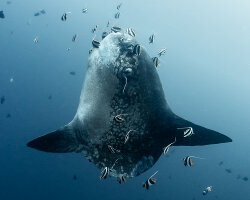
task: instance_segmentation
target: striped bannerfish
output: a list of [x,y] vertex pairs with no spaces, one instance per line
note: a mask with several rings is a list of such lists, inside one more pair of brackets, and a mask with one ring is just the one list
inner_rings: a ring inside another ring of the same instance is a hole
[[101,43],[97,40],[93,39],[92,42],[93,47],[95,48],[99,48],[100,44]]
[[160,61],[158,57],[153,57],[152,59],[155,66],[155,67],[159,67],[160,65]]
[[149,44],[154,43],[155,37],[155,35],[153,33],[149,38],[149,43],[151,43]]
[[174,141],[175,142],[173,142],[166,146],[163,150],[164,155],[166,155],[167,154],[169,150],[171,145],[173,145],[176,141],[176,136]]
[[121,10],[120,9],[122,5],[122,3],[121,3],[117,6],[117,10]]
[[155,184],[156,183],[156,179],[153,177],[159,172],[157,171],[145,182],[144,182],[142,186],[148,190],[150,186]]
[[108,31],[104,30],[102,34],[102,39],[103,39],[109,34]]
[[136,130],[129,130],[125,137],[125,141],[124,144],[126,144],[126,143],[129,139],[130,135],[130,131],[131,132]]
[[141,46],[138,44],[137,43],[134,47],[133,52],[138,56],[140,56],[141,52]]
[[108,145],[108,147],[111,153],[115,153],[118,152],[119,153],[121,151],[114,148],[110,145]]
[[107,167],[105,167],[101,173],[100,178],[99,176],[100,180],[102,179],[106,179],[110,172],[110,169]]
[[97,25],[93,28],[92,29],[92,33],[95,33],[97,31],[98,25]]
[[77,34],[75,34],[72,38],[72,42],[75,42],[77,37]]
[[135,30],[132,28],[127,28],[126,31],[126,33],[133,37],[137,36],[136,35]]
[[124,121],[126,120],[121,116],[127,115],[129,114],[118,114],[120,115],[116,115],[114,118],[116,122],[117,121],[119,123],[123,122]]
[[116,33],[121,31],[121,28],[118,26],[114,26],[111,28],[111,32],[112,31]]
[[115,19],[119,19],[120,15],[120,12],[117,12],[115,15]]
[[184,166],[187,166],[192,167],[194,164],[193,159],[191,158],[203,159],[205,158],[202,158],[194,156],[185,156],[187,157],[183,158],[184,164]]
[[121,177],[117,177],[117,179],[119,183],[119,184],[124,183],[126,183],[126,178],[123,174]]
[[206,187],[207,188],[203,191],[203,195],[205,195],[210,192],[212,191],[212,186],[210,186]]
[[82,11],[82,13],[87,13],[88,9],[87,8],[83,8]]
[[160,50],[158,54],[160,56],[164,55],[166,52],[166,48],[164,48]]
[[191,127],[185,127],[181,128],[176,128],[178,129],[182,130],[180,129],[186,129],[184,132],[184,137],[188,137],[194,134],[193,128]]
[[38,43],[39,39],[39,37],[37,35],[33,40],[34,43]]
[[70,12],[66,12],[62,15],[61,19],[62,21],[66,21],[67,19],[68,14],[72,13]]

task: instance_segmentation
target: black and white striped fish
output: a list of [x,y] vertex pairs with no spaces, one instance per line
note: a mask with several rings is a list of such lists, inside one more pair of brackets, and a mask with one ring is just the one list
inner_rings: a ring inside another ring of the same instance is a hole
[[134,130],[129,130],[125,136],[125,139],[124,144],[126,144],[126,143],[129,139],[130,138],[130,134],[132,131],[136,131]]
[[103,39],[109,34],[108,31],[104,30],[102,34],[102,39]]
[[83,8],[82,11],[82,13],[87,13],[88,9],[87,8]]
[[92,33],[95,33],[97,31],[98,25],[97,25],[93,28],[92,29]]
[[116,33],[121,31],[121,28],[118,26],[114,26],[111,28],[111,32],[112,31]]
[[176,137],[174,141],[174,142],[171,143],[165,147],[164,146],[163,152],[165,156],[169,151],[170,147],[170,146],[174,144],[176,141]]
[[150,186],[154,185],[156,183],[156,179],[153,177],[159,172],[157,171],[148,179],[146,179],[148,180],[144,182],[142,186],[148,190]]
[[160,50],[158,54],[160,56],[161,56],[165,54],[167,49],[165,48],[164,48]]
[[126,176],[122,175],[122,176],[117,177],[117,179],[119,183],[119,184],[124,183],[126,183]]
[[92,42],[92,46],[95,48],[99,48],[100,46],[100,42],[97,40],[93,39]]
[[134,47],[133,51],[135,55],[136,54],[138,56],[140,56],[141,52],[141,46],[138,44],[137,43]]
[[149,38],[149,42],[150,44],[154,43],[155,37],[155,35],[153,33]]
[[121,3],[117,6],[117,10],[121,10],[120,9],[122,5],[122,3]]
[[66,21],[67,19],[68,14],[72,13],[70,12],[66,12],[62,15],[61,19],[62,21]]
[[160,66],[160,61],[158,57],[153,57],[152,60],[156,68]]
[[34,43],[38,43],[39,39],[39,37],[37,35],[33,40]]
[[117,12],[114,17],[116,18],[114,19],[119,19],[120,15],[120,12]]
[[133,37],[137,36],[136,35],[136,33],[134,29],[132,28],[127,28],[126,31],[126,33]]
[[110,145],[108,145],[108,150],[109,148],[110,152],[114,154],[115,153],[119,153],[121,151],[114,148]]
[[194,134],[193,128],[191,127],[184,127],[182,128],[178,128],[176,129],[182,130],[183,128],[184,132],[184,135],[182,136],[187,137],[188,137]]
[[106,166],[103,170],[102,172],[101,170],[101,174],[99,178],[101,179],[99,180],[103,179],[106,179],[108,176],[110,172],[110,169],[107,167]]
[[212,186],[208,186],[208,188],[207,186],[203,192],[203,195],[208,195],[206,194],[212,191]]
[[205,158],[202,158],[194,156],[185,156],[187,157],[183,158],[184,166],[187,166],[192,167],[194,164],[194,162],[192,158],[203,159]]
[[119,114],[120,115],[116,115],[114,118],[116,122],[120,123],[125,121],[125,119],[121,116],[125,116],[129,114]]
[[72,38],[72,42],[75,42],[77,37],[77,34],[75,34]]

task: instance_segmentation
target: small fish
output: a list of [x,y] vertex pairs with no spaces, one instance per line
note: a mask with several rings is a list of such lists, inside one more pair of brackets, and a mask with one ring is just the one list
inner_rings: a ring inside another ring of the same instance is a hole
[[120,9],[122,5],[122,3],[121,3],[117,6],[117,10],[121,10]]
[[160,61],[158,57],[153,57],[152,60],[156,68],[160,66]]
[[242,180],[244,181],[248,181],[248,177],[243,177]]
[[114,148],[110,145],[108,145],[108,150],[109,148],[110,152],[114,154],[114,153],[118,152],[119,153],[121,151]]
[[158,54],[160,56],[164,55],[166,52],[166,48],[164,48],[160,50]]
[[124,144],[126,144],[126,143],[129,139],[130,135],[130,131],[131,132],[136,130],[129,130],[125,136],[125,139]]
[[5,101],[5,96],[2,96],[0,100],[0,102],[2,105]]
[[174,144],[176,141],[176,136],[174,141],[175,142],[173,142],[166,146],[163,150],[164,155],[165,155],[169,152],[170,146]]
[[6,118],[11,118],[11,114],[9,112],[6,116]]
[[126,178],[123,174],[122,176],[117,177],[117,179],[119,183],[119,184],[124,183],[126,183]]
[[92,29],[92,33],[95,33],[97,31],[98,25],[97,25],[93,28]]
[[102,39],[103,39],[109,34],[108,31],[104,30],[102,34]]
[[155,184],[156,183],[156,179],[153,177],[159,172],[157,171],[148,179],[146,179],[148,180],[144,182],[142,186],[148,190],[150,186]]
[[76,72],[72,71],[71,70],[70,75],[76,75]]
[[141,46],[138,44],[137,43],[134,47],[133,52],[138,56],[140,56],[141,52]]
[[230,169],[226,169],[224,170],[228,173],[232,173],[232,170]]
[[203,195],[208,195],[206,194],[212,191],[212,186],[207,186],[209,187],[205,188],[204,192],[203,190]]
[[50,101],[52,99],[52,95],[49,95],[48,98]]
[[111,32],[112,31],[116,33],[121,31],[121,28],[118,26],[114,26],[111,28]]
[[93,39],[92,42],[92,46],[95,48],[99,48],[100,46],[100,42],[97,40]]
[[106,26],[107,27],[109,27],[110,23],[110,22],[109,20]]
[[116,18],[114,19],[119,19],[120,15],[120,12],[117,12],[114,17]]
[[220,161],[218,165],[221,166],[222,166],[224,162],[222,161]]
[[33,15],[35,16],[39,16],[40,14],[40,12],[37,12]]
[[67,48],[67,51],[70,51],[70,48]]
[[71,14],[71,12],[66,12],[62,15],[61,19],[62,21],[66,21],[67,19],[68,14]]
[[124,121],[126,120],[121,116],[129,115],[127,114],[118,114],[120,115],[116,115],[114,118],[116,122],[117,121],[119,123],[120,123]]
[[184,166],[187,166],[192,167],[194,164],[193,159],[191,158],[203,159],[205,158],[202,158],[194,156],[185,156],[187,157],[183,158],[184,164]]
[[153,33],[149,38],[149,43],[152,44],[153,44],[155,39],[155,35]]
[[192,127],[185,127],[181,128],[177,128],[177,129],[182,130],[182,129],[186,129],[184,132],[184,137],[188,137],[194,134],[194,132]]
[[87,13],[88,9],[87,8],[83,8],[82,11],[82,13]]
[[10,5],[11,3],[11,1],[7,1],[6,4]]
[[77,176],[75,174],[73,177],[73,180],[77,180]]
[[46,14],[46,11],[44,9],[39,12],[42,14]]
[[4,19],[5,17],[4,13],[2,12],[4,11],[0,11],[0,18]]
[[72,38],[72,42],[75,42],[77,37],[77,34],[75,34]]
[[39,41],[39,37],[37,35],[33,40],[34,43],[38,43]]
[[126,33],[133,37],[137,36],[136,35],[136,33],[134,29],[132,28],[127,28],[126,31]]
[[105,167],[101,173],[101,176],[99,177],[101,181],[101,179],[106,179],[110,172],[110,169],[107,167]]

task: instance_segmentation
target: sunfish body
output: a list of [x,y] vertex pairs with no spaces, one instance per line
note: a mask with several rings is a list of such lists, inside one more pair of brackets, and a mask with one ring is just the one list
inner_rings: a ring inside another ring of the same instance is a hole
[[[152,167],[162,153],[165,146],[176,139],[175,146],[182,145],[189,146],[213,144],[231,142],[232,140],[226,136],[219,133],[194,124],[179,117],[172,112],[166,101],[161,83],[155,66],[152,60],[144,49],[140,47],[140,52],[135,53],[133,49],[137,44],[136,40],[127,34],[119,33],[111,33],[101,41],[100,47],[93,50],[89,58],[88,67],[80,98],[79,107],[73,120],[65,126],[53,132],[28,142],[28,146],[42,151],[59,153],[74,152],[82,152],[87,158],[101,169],[108,167],[112,169],[111,175],[117,177],[123,176],[130,177],[137,176]],[[184,137],[185,127],[192,127],[193,134],[188,137]]]

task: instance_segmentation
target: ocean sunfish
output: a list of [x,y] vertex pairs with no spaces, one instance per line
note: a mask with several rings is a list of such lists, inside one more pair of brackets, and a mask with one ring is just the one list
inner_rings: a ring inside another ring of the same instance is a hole
[[139,175],[152,167],[156,162],[163,152],[164,147],[175,140],[174,146],[188,146],[205,145],[230,142],[233,141],[228,137],[215,131],[200,126],[183,119],[172,112],[166,101],[161,83],[156,69],[151,58],[143,47],[140,48],[140,52],[135,53],[133,47],[138,46],[137,41],[127,33],[111,33],[100,42],[99,48],[94,48],[89,57],[87,70],[80,98],[80,102],[75,116],[70,123],[55,131],[30,141],[27,146],[43,151],[57,153],[75,152],[84,154],[88,160],[94,163],[98,168],[103,169],[107,167],[112,169],[112,176],[117,177],[123,176],[128,177],[134,177]]

